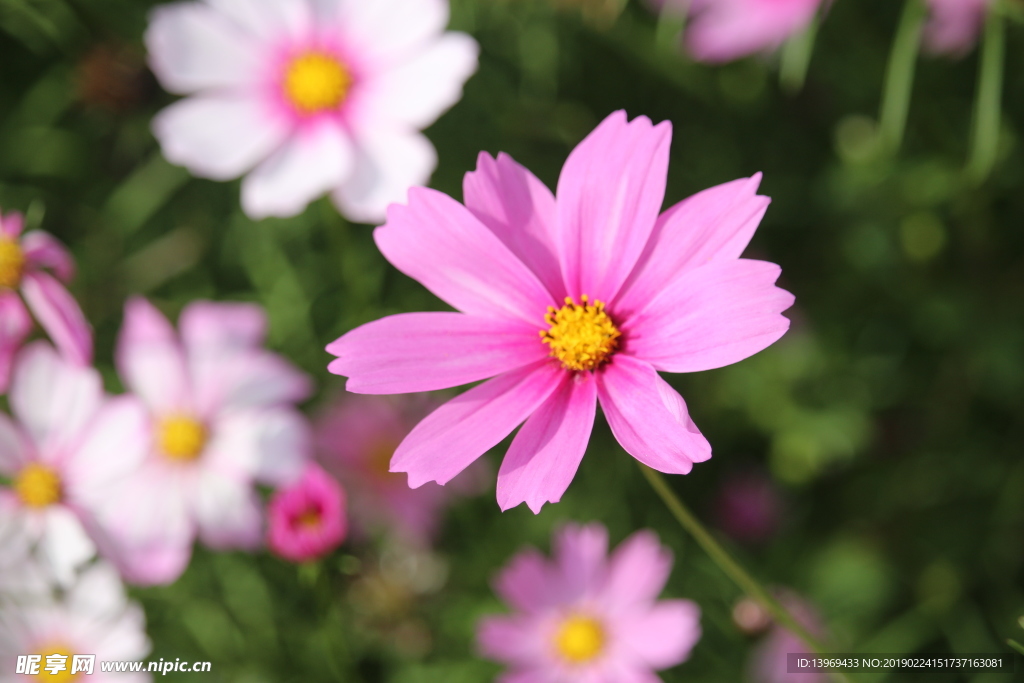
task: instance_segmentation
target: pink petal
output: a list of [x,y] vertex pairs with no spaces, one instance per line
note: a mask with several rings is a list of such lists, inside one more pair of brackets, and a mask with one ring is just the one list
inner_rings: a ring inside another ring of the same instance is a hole
[[348,134],[343,128],[332,121],[326,121],[309,128],[301,128],[277,151],[262,163],[243,180],[241,201],[245,213],[256,220],[270,216],[287,217],[301,213],[309,203],[338,186],[350,176],[355,162],[355,152]]
[[929,0],[930,18],[924,29],[924,39],[926,48],[932,53],[962,56],[975,45],[984,22],[985,14],[992,0]]
[[32,320],[20,297],[15,292],[9,291],[0,292],[0,394],[6,393],[10,379],[11,368],[14,356],[32,329]]
[[642,256],[614,304],[614,311],[624,321],[643,308],[675,279],[685,275],[686,271],[710,263],[737,259],[748,245],[771,199],[756,194],[761,177],[759,173],[750,178],[736,180],[704,190],[680,202],[661,214]]
[[530,613],[538,613],[555,604],[559,604],[562,598],[555,589],[556,578],[553,574],[551,565],[537,549],[529,548],[518,553],[498,575],[494,583],[495,592],[511,607],[518,611]]
[[625,112],[619,111],[610,115],[575,148],[566,161],[558,181],[559,232],[557,239],[565,284],[569,294],[576,297],[584,294],[607,303],[616,295],[643,251],[660,211],[664,197],[672,126],[666,121],[654,127],[646,117],[639,117],[629,124]]
[[598,395],[603,411],[615,437],[628,453],[653,469],[668,473],[685,474],[691,470],[693,463],[707,460],[711,454],[710,446],[689,417],[683,398],[663,380],[650,364],[619,353],[598,372]]
[[228,180],[238,177],[255,166],[283,144],[290,132],[290,128],[285,121],[266,112],[259,98],[254,94],[228,92],[197,95],[174,103],[157,114],[152,121],[153,132],[160,143],[163,154],[171,163],[185,167],[194,175],[217,180]]
[[788,39],[806,28],[813,19],[822,0],[718,0],[714,2],[701,2],[702,9],[691,23],[686,35],[686,44],[691,53],[699,60],[710,62],[725,62],[756,53],[775,49]]
[[429,140],[419,132],[382,126],[376,121],[359,132],[354,166],[350,175],[332,194],[332,200],[342,213],[351,220],[380,225],[385,219],[388,206],[393,203],[407,203],[409,189],[414,186],[426,185],[437,163],[437,154]]
[[70,281],[74,277],[75,268],[72,256],[61,242],[48,233],[33,229],[22,238],[21,245],[29,270],[33,270],[45,268],[51,269],[58,278],[65,283]]
[[466,174],[463,183],[465,204],[483,224],[489,228],[545,285],[555,301],[561,302],[566,294],[554,245],[558,216],[555,200],[549,189],[528,170],[503,153],[494,159],[482,151],[478,158],[477,170]]
[[387,224],[375,230],[374,236],[378,246],[389,261],[405,274],[417,280],[440,298],[464,313],[486,317],[517,317],[541,328],[547,307],[554,303],[550,295],[533,273],[489,230],[462,205],[440,192],[424,188],[413,188],[409,193],[409,206],[393,205],[389,208]]
[[240,85],[255,85],[260,74],[260,56],[257,42],[247,36],[221,14],[204,3],[194,2],[160,5],[151,11],[149,24],[145,37],[150,67],[165,89],[176,94],[188,94],[196,91],[214,88],[236,88]]
[[631,655],[652,669],[662,669],[677,665],[688,659],[693,648],[701,636],[700,609],[695,603],[688,600],[665,600],[657,603],[649,608],[622,619],[619,631],[623,640],[623,646]]
[[574,477],[586,450],[595,419],[597,398],[596,383],[592,373],[565,373],[560,386],[527,420],[514,439],[502,463],[497,479],[497,500],[503,512],[525,501],[535,514],[539,513],[545,502],[558,502]]
[[639,605],[645,607],[654,601],[663,589],[668,579],[672,565],[672,556],[670,551],[661,545],[656,535],[650,531],[637,531],[617,547],[611,558],[607,581],[602,590],[605,601],[619,609],[633,609]]
[[21,290],[27,304],[35,317],[62,354],[75,364],[88,365],[92,362],[93,344],[91,327],[85,318],[78,304],[61,283],[45,272],[29,272],[24,277]]
[[[446,110],[456,103],[462,96],[462,85],[477,68],[478,45],[471,37],[462,33],[449,32],[442,35],[410,59],[378,73],[366,83],[366,91],[360,94],[368,100],[364,116],[372,117],[373,122],[367,121],[367,125],[380,125],[382,120],[398,128],[423,129],[432,123]],[[388,29],[393,31],[396,24],[392,23]]]
[[62,457],[69,446],[77,442],[84,428],[89,425],[103,401],[102,379],[93,368],[73,365],[63,358],[46,342],[38,341],[23,348],[16,358],[9,400],[12,412],[35,445],[37,450],[48,458]]
[[276,486],[288,485],[296,481],[305,468],[312,451],[312,438],[308,421],[300,412],[286,408],[262,410],[236,411],[217,419],[214,436],[203,455],[205,467],[237,480],[253,480]]
[[[207,4],[216,9],[239,30],[262,41],[273,41],[288,37],[300,38],[308,36],[310,27],[314,17],[310,3],[306,0],[274,0],[270,3],[266,0],[206,0]],[[324,3],[312,3],[318,5]]]
[[448,22],[449,11],[448,3],[443,0],[377,0],[373,2],[343,2],[337,25],[344,28],[346,43],[354,46],[357,53],[366,56],[375,63],[384,65],[399,62],[418,52],[420,48],[443,31]]
[[481,620],[477,628],[477,643],[480,654],[490,659],[514,665],[527,666],[538,664],[537,660],[544,657],[544,646],[536,619],[517,615],[512,616],[488,616]]
[[143,586],[165,585],[170,584],[177,580],[188,566],[192,555],[192,544],[158,544],[127,549],[120,555],[103,554],[113,561],[125,581],[131,584]]
[[24,225],[24,218],[22,214],[18,212],[11,212],[4,216],[0,216],[0,237],[4,237],[9,239],[16,240],[21,235]]
[[561,600],[563,604],[570,604],[584,595],[590,595],[604,582],[607,566],[608,536],[606,528],[597,522],[585,525],[569,524],[556,531],[553,542],[553,556],[559,572],[562,585]]
[[166,318],[148,301],[140,297],[135,297],[126,302],[124,320],[118,340],[115,356],[119,374],[126,387],[138,395],[149,408],[159,413],[171,413],[191,408],[185,361],[176,333]]
[[229,352],[261,346],[266,336],[267,324],[266,315],[261,307],[257,304],[197,301],[190,304],[183,310],[179,319],[179,327],[184,345],[190,354],[212,349]]
[[262,543],[262,511],[259,499],[248,483],[212,472],[205,472],[199,478],[194,503],[194,513],[198,523],[200,539],[209,547],[217,550],[234,549],[254,549]]
[[65,465],[66,488],[69,498],[83,507],[90,507],[96,500],[111,493],[101,490],[108,486],[126,485],[126,481],[141,464],[149,453],[152,437],[147,413],[141,402],[133,395],[121,395],[107,400],[92,418],[79,443]]
[[428,312],[393,315],[361,326],[328,345],[327,352],[339,357],[327,367],[330,372],[349,377],[346,387],[349,392],[377,394],[404,393],[442,389],[488,378],[544,359],[548,354],[538,335],[538,329],[515,319],[491,319],[458,313]]
[[8,478],[13,478],[23,466],[31,454],[28,443],[27,445],[21,432],[10,417],[0,412],[0,473]]
[[629,354],[649,363],[659,370],[671,372],[693,372],[722,367],[742,360],[764,349],[779,339],[789,329],[789,320],[780,314],[793,304],[794,296],[773,285],[782,271],[776,264],[760,261],[738,259],[708,265],[685,273],[657,296],[637,315],[622,326]]
[[554,363],[543,362],[505,373],[469,390],[444,404],[419,423],[397,448],[391,462],[391,472],[408,472],[409,487],[416,488],[429,481],[445,484],[489,449],[495,446],[540,406],[556,388],[563,370]]
[[195,408],[200,415],[209,417],[223,411],[270,407],[294,403],[308,398],[313,388],[310,378],[285,359],[277,354],[260,349],[251,351],[226,354],[216,352],[205,354],[195,353],[188,358],[194,390]]

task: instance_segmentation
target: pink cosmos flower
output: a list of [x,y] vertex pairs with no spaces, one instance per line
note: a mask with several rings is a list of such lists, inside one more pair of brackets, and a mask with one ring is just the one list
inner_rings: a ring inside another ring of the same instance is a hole
[[344,539],[347,529],[344,490],[335,480],[316,464],[310,464],[298,482],[275,493],[268,507],[268,545],[273,552],[293,562],[301,562],[318,558],[337,548]]
[[462,85],[476,69],[477,44],[465,34],[444,31],[448,18],[447,0],[204,0],[157,7],[145,37],[153,72],[169,92],[192,96],[159,113],[152,126],[167,158],[198,176],[224,181],[248,173],[242,184],[242,206],[251,217],[297,215],[311,201],[328,191],[340,210],[355,221],[381,221],[388,203],[404,200],[409,186],[425,184],[436,164],[436,151],[420,132],[460,98]]
[[685,662],[701,634],[699,606],[688,600],[656,600],[668,578],[672,563],[671,553],[661,546],[652,531],[635,532],[608,558],[608,538],[604,526],[593,524],[585,526],[568,525],[555,535],[553,562],[531,549],[518,554],[496,579],[495,590],[515,611],[511,615],[486,617],[478,627],[477,639],[482,656],[508,664],[511,669],[498,680],[502,683],[563,683],[648,682],[658,680],[652,672]]
[[781,270],[775,264],[740,258],[770,201],[755,194],[761,176],[734,181],[699,193],[659,215],[664,195],[671,133],[668,122],[654,126],[644,116],[628,123],[623,111],[608,116],[569,156],[558,182],[557,199],[534,176],[507,156],[480,156],[478,170],[465,176],[465,206],[437,191],[415,187],[406,206],[392,205],[386,225],[374,231],[377,245],[392,264],[460,311],[397,314],[359,327],[329,345],[331,373],[349,376],[348,391],[378,394],[437,390],[493,377],[441,406],[412,430],[395,451],[390,471],[407,472],[410,487],[432,480],[444,484],[525,421],[506,454],[498,476],[497,497],[502,510],[526,502],[536,513],[546,501],[557,502],[572,480],[586,449],[599,400],[615,438],[629,454],[656,470],[682,474],[711,456],[710,446],[689,417],[683,399],[657,372],[692,372],[730,365],[763,349],[785,334],[789,321],[780,314],[793,303],[793,296],[773,285]]
[[770,476],[758,470],[749,470],[730,474],[723,481],[715,502],[715,514],[717,525],[731,537],[741,542],[758,543],[768,540],[778,531],[782,516],[783,502],[778,488]]
[[807,28],[814,18],[823,0],[692,0],[691,8],[694,18],[686,33],[685,42],[690,52],[699,60],[709,62],[726,62],[757,53],[775,50],[791,37]]
[[0,488],[0,517],[15,516],[36,549],[44,568],[62,585],[70,582],[76,568],[94,555],[105,534],[98,510],[109,500],[120,498],[131,485],[134,473],[146,454],[145,415],[141,405],[130,396],[105,399],[98,371],[69,362],[45,342],[35,342],[24,348],[16,358],[9,401],[15,420],[0,412],[0,474],[14,482],[11,488]]
[[180,315],[180,338],[165,317],[144,298],[129,299],[115,357],[122,382],[145,404],[148,455],[131,490],[103,512],[113,528],[119,566],[127,580],[140,583],[162,583],[174,580],[187,565],[195,535],[212,548],[256,548],[262,541],[262,507],[253,482],[286,485],[301,475],[311,446],[307,423],[292,405],[310,395],[310,380],[279,356],[261,348],[266,328],[265,314],[256,305],[203,302],[190,303]]
[[[151,650],[145,631],[145,617],[141,608],[128,600],[115,570],[109,564],[101,563],[89,567],[61,599],[50,598],[46,600],[0,607],[0,683],[22,683],[30,678],[24,674],[16,673],[19,656],[40,655],[39,668],[33,679],[43,681],[60,681],[87,680],[91,683],[141,683],[152,680],[149,673],[104,673],[99,663],[103,661],[141,661]],[[74,655],[95,655],[92,672],[71,674]]]
[[961,56],[969,51],[976,42],[992,0],[927,0],[931,16],[925,27],[924,39],[926,48],[932,53]]
[[[13,356],[31,331],[30,310],[60,351],[69,359],[81,365],[90,365],[92,356],[92,332],[77,303],[60,282],[69,282],[74,272],[74,262],[64,246],[48,233],[36,229],[22,236],[23,218],[19,213],[10,213],[5,216],[0,215],[0,394],[7,390]],[[46,270],[51,270],[57,277],[50,275]]]
[[329,406],[316,422],[316,443],[320,460],[345,486],[349,496],[351,517],[356,532],[363,534],[380,529],[389,529],[405,542],[418,547],[428,546],[438,531],[442,511],[460,493],[470,495],[477,493],[485,474],[474,467],[459,476],[446,488],[430,482],[416,489],[410,489],[404,476],[389,471],[389,462],[397,447],[419,420],[438,405],[423,396],[386,397],[347,395]]

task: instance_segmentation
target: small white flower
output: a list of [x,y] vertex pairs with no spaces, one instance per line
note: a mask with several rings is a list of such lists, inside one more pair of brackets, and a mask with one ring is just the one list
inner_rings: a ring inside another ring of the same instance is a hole
[[145,38],[152,70],[168,91],[191,96],[172,105],[155,117],[153,128],[167,158],[198,176],[225,181],[248,173],[242,184],[242,207],[252,218],[295,215],[326,191],[347,217],[360,221],[382,221],[388,204],[405,200],[408,187],[426,183],[436,163],[436,151],[420,131],[459,99],[463,83],[476,69],[478,46],[467,34],[443,31],[448,21],[448,0],[209,0],[165,5],[154,10]]

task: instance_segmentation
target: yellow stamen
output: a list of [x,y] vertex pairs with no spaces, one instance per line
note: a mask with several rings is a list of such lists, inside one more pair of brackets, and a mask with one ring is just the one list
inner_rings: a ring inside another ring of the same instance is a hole
[[600,655],[604,648],[606,640],[605,632],[601,624],[593,618],[581,616],[572,616],[564,621],[557,632],[555,638],[555,647],[559,655],[571,664],[582,664],[590,661]]
[[15,288],[20,285],[24,270],[25,264],[24,254],[20,246],[16,241],[9,238],[0,237],[0,288]]
[[52,505],[60,501],[62,497],[62,489],[59,475],[53,469],[38,463],[30,463],[21,469],[14,482],[14,489],[23,503],[30,507],[40,508]]
[[605,311],[603,302],[596,300],[591,304],[587,295],[582,295],[580,305],[571,297],[566,297],[564,306],[557,310],[550,306],[545,319],[550,329],[540,331],[542,342],[550,346],[550,355],[560,361],[565,369],[576,371],[593,370],[606,361],[616,351],[621,333]]
[[316,510],[308,510],[299,515],[296,520],[296,526],[306,530],[311,530],[320,526],[322,519],[322,515]]
[[307,115],[338,108],[346,98],[353,82],[352,74],[338,59],[326,54],[314,52],[308,52],[294,59],[287,67],[283,86],[285,97],[300,113]]
[[172,415],[159,420],[157,427],[157,441],[160,452],[172,460],[181,461],[192,461],[199,457],[206,443],[207,437],[207,430],[201,423],[190,417],[179,415]]
[[[70,683],[80,678],[80,673],[72,674],[73,654],[87,654],[85,653],[74,653],[65,644],[55,644],[42,647],[35,653],[42,656],[39,673],[34,676],[35,680],[51,683]],[[52,674],[46,670],[48,663],[47,656],[57,655],[64,658],[63,660],[57,659],[58,663],[63,661],[65,668]]]

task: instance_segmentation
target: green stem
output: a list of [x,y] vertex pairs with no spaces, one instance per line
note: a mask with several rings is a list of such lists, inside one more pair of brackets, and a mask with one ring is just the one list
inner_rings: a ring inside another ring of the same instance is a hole
[[880,111],[880,138],[887,151],[894,152],[900,147],[906,124],[923,24],[927,11],[921,0],[907,0],[893,44],[886,73],[885,83]]
[[802,90],[805,82],[810,60],[813,50],[818,29],[818,21],[816,17],[804,31],[788,40],[785,44],[781,53],[780,72],[780,83],[783,89],[791,94],[795,94]]
[[825,650],[822,644],[813,636],[776,600],[748,573],[744,570],[712,536],[672,490],[663,476],[658,472],[640,463],[641,470],[648,481],[678,521],[692,536],[718,566],[748,595],[755,600],[774,617],[776,621],[801,639],[817,654],[824,654]]
[[679,49],[681,36],[685,27],[688,10],[688,3],[680,7],[674,8],[667,5],[660,11],[656,25],[655,36],[655,42],[658,47],[675,53]]
[[1007,643],[1012,649],[1016,650],[1019,654],[1024,654],[1024,645],[1022,645],[1016,641],[1012,639],[1007,639]]
[[978,85],[973,120],[972,147],[966,171],[969,177],[976,183],[982,182],[989,174],[996,160],[1001,122],[1001,97],[1003,86],[1003,74],[1005,58],[1005,28],[1003,16],[998,3],[994,3],[988,12],[979,66]]

